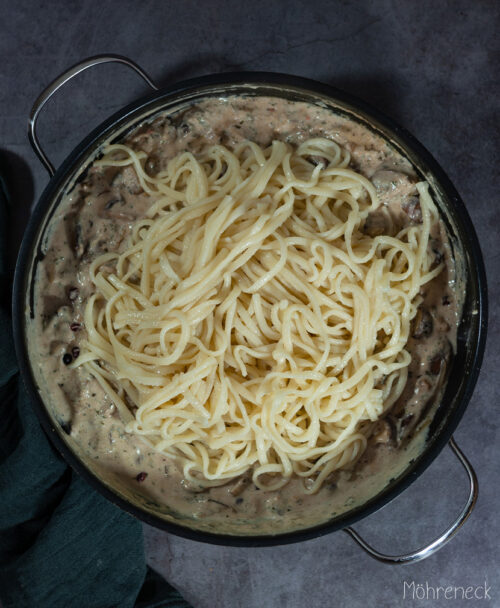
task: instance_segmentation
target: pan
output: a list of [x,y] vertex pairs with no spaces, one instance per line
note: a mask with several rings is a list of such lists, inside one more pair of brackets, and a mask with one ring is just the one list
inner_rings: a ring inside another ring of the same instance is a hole
[[[419,561],[434,553],[455,535],[470,515],[478,496],[478,481],[472,466],[457,445],[452,436],[470,401],[479,372],[484,351],[487,326],[487,287],[483,260],[477,237],[464,204],[447,176],[427,150],[410,134],[392,120],[360,100],[330,86],[311,80],[283,74],[254,72],[228,73],[206,76],[159,88],[137,64],[124,56],[102,55],[87,59],[70,68],[50,84],[35,102],[29,120],[29,137],[36,154],[49,173],[50,179],[30,218],[17,261],[13,293],[13,317],[16,351],[22,376],[41,424],[55,446],[70,465],[94,488],[115,504],[148,524],[188,538],[211,543],[240,546],[267,546],[301,541],[341,530],[348,534],[373,558],[389,564],[403,564]],[[412,458],[364,501],[326,521],[300,529],[276,533],[238,535],[202,528],[184,518],[173,515],[146,497],[123,488],[82,456],[51,410],[49,396],[43,394],[31,362],[27,326],[34,310],[34,282],[38,263],[43,256],[42,244],[48,225],[64,195],[80,180],[105,143],[121,140],[138,125],[160,113],[174,112],[200,100],[228,95],[275,96],[294,101],[303,101],[325,107],[366,125],[388,141],[410,160],[419,175],[428,181],[446,227],[455,257],[460,257],[465,283],[465,298],[458,331],[456,352],[451,361],[445,389],[426,429],[425,446],[418,456]],[[409,487],[448,444],[465,470],[469,485],[469,495],[458,515],[440,536],[418,549],[402,555],[384,555],[369,544],[353,529],[352,525],[384,506]],[[125,107],[105,121],[76,146],[56,171],[38,140],[37,125],[41,110],[49,98],[68,81],[87,69],[110,62],[124,65],[136,72],[152,90],[148,95]]]

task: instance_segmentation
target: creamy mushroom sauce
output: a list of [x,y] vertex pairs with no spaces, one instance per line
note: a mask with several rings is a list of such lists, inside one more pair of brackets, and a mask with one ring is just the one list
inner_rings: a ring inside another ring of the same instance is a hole
[[[412,355],[408,383],[400,399],[383,420],[379,421],[365,454],[352,468],[332,474],[315,496],[303,493],[301,480],[294,478],[281,490],[268,492],[256,489],[248,474],[220,487],[203,490],[186,482],[177,463],[153,451],[140,438],[126,433],[112,403],[96,382],[81,369],[73,370],[65,365],[79,354],[80,342],[85,336],[83,309],[92,289],[88,276],[88,264],[100,253],[121,249],[133,222],[142,215],[152,199],[144,195],[132,169],[90,167],[86,174],[63,199],[51,221],[42,245],[43,259],[36,265],[34,318],[27,321],[30,358],[41,395],[69,445],[83,462],[104,482],[123,497],[164,518],[197,529],[239,535],[276,534],[319,524],[366,502],[406,468],[409,462],[420,454],[426,439],[426,430],[441,395],[449,360],[454,348],[460,307],[456,299],[456,273],[445,228],[441,221],[433,227],[431,244],[437,262],[446,261],[444,272],[421,291],[424,300],[413,325],[408,347]],[[165,167],[167,160],[183,150],[195,152],[207,144],[220,143],[231,146],[245,138],[267,146],[274,138],[295,144],[315,135],[333,139],[351,153],[351,166],[373,181],[383,206],[369,217],[362,229],[373,236],[388,231],[395,234],[401,226],[421,221],[414,168],[391,145],[362,124],[318,106],[271,97],[230,97],[209,99],[170,115],[160,114],[128,134],[125,143],[148,154],[146,170],[153,175]]]

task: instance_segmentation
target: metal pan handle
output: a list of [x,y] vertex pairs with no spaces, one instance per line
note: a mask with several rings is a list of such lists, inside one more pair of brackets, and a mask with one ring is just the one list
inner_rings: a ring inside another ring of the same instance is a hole
[[476,474],[470,463],[457,445],[453,437],[449,441],[450,447],[465,469],[468,475],[470,486],[469,496],[465,505],[460,514],[448,528],[437,538],[428,544],[414,552],[402,555],[391,556],[381,553],[368,544],[353,528],[349,527],[344,529],[358,544],[362,549],[375,559],[388,564],[406,564],[418,562],[428,557],[442,548],[445,544],[451,540],[463,525],[470,515],[478,498],[478,482]]
[[45,104],[57,90],[74,77],[87,69],[103,63],[115,62],[123,64],[134,70],[154,91],[159,89],[146,73],[133,61],[125,57],[118,55],[98,55],[89,58],[78,63],[67,70],[46,87],[46,89],[39,95],[32,108],[29,119],[28,135],[32,147],[51,177],[55,174],[55,169],[43,150],[39,142],[36,132],[36,126],[39,113]]

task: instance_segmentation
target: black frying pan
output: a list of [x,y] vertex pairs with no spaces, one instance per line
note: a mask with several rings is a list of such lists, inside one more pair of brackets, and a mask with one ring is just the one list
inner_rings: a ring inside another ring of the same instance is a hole
[[[98,56],[86,60],[69,69],[49,86],[36,101],[30,119],[30,140],[38,156],[49,172],[51,178],[31,216],[21,248],[16,268],[13,295],[13,314],[16,350],[22,375],[40,422],[54,444],[71,466],[88,481],[90,485],[120,507],[149,524],[185,537],[212,543],[242,546],[260,546],[296,542],[343,529],[376,559],[390,563],[407,563],[424,559],[449,541],[469,516],[477,498],[477,480],[473,470],[451,437],[470,400],[478,375],[484,351],[487,322],[487,290],[483,260],[477,238],[468,213],[457,192],[439,165],[417,140],[394,122],[363,102],[339,90],[311,80],[276,73],[230,73],[206,76],[159,89],[135,63],[121,56]],[[224,96],[229,94],[281,96],[285,98],[330,106],[332,110],[364,123],[387,139],[410,160],[422,178],[428,181],[448,230],[454,252],[463,262],[466,292],[463,313],[458,332],[457,352],[452,361],[445,392],[427,431],[426,447],[418,458],[408,462],[403,472],[390,481],[367,501],[330,520],[308,528],[274,535],[237,536],[197,529],[182,519],[169,518],[146,502],[125,496],[118,488],[106,483],[78,454],[42,397],[30,360],[25,326],[33,310],[33,285],[37,262],[43,254],[40,243],[48,224],[64,193],[82,176],[104,142],[118,140],[140,123],[160,111],[167,111],[209,96]],[[421,549],[405,555],[395,556],[382,555],[367,544],[350,526],[385,505],[405,489],[426,469],[448,442],[467,471],[470,483],[469,497],[458,518],[435,540]],[[60,86],[85,69],[104,62],[118,62],[131,67],[150,85],[154,92],[119,111],[103,123],[79,144],[56,171],[45,155],[36,136],[36,122],[42,106]]]

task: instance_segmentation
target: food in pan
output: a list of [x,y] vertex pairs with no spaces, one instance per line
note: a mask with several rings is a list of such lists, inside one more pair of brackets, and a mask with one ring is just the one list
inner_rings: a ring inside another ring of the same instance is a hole
[[33,342],[37,344],[39,376],[50,392],[54,409],[72,438],[88,452],[192,517],[249,519],[295,512],[296,506],[325,500],[325,492],[340,493],[354,481],[368,459],[377,461],[377,452],[399,450],[420,427],[442,388],[456,333],[457,298],[453,288],[454,270],[445,230],[425,182],[419,181],[407,159],[365,127],[319,107],[272,98],[210,99],[172,116],[161,115],[129,134],[121,143],[110,143],[67,197],[54,217],[45,244],[45,256],[38,269]]

